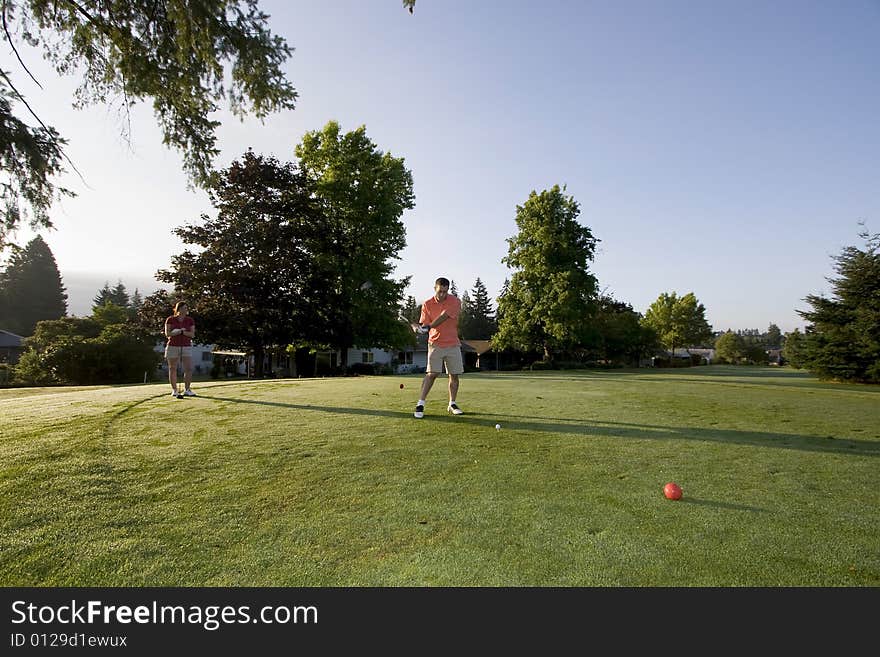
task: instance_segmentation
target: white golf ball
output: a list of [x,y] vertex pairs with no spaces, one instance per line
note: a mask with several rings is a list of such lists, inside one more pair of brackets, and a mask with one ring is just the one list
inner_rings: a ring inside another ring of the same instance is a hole
[[495,426],[496,430],[500,430],[501,429],[501,425],[500,424],[496,424]]

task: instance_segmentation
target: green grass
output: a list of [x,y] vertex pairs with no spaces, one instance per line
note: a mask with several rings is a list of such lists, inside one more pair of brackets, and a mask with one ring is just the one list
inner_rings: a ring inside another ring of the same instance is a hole
[[[463,377],[458,401],[467,414],[456,418],[445,413],[446,378],[437,379],[422,421],[411,417],[421,377],[403,376],[200,383],[197,398],[178,401],[168,397],[168,385],[1,390],[0,400],[0,586],[879,586],[880,578],[880,386],[825,384],[800,371],[720,366],[682,370],[468,374]],[[685,497],[676,503],[662,496],[667,481],[680,483]]]

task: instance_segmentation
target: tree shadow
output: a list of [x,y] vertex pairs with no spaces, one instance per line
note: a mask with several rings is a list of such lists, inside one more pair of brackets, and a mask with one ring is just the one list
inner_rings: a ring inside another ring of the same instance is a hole
[[[461,424],[494,429],[501,419],[503,430],[515,430],[584,436],[596,436],[640,440],[680,440],[743,445],[845,455],[880,456],[880,443],[856,440],[781,433],[724,429],[668,426],[601,421],[590,422],[583,419],[484,413],[472,413],[459,416],[450,416],[445,414],[431,415],[417,422]],[[289,403],[203,395],[199,398],[236,403],[348,415],[383,417],[416,422],[411,413],[402,411]]]
[[820,380],[808,372],[801,370],[731,366],[688,367],[684,368],[654,368],[599,370],[576,370],[565,373],[557,372],[481,372],[478,376],[488,378],[515,378],[521,380],[574,382],[581,380],[599,380],[606,381],[617,378],[634,377],[642,381],[655,380],[659,383],[668,383],[672,378],[677,382],[691,382],[703,384],[786,387],[791,386],[806,390],[833,390],[839,392],[852,392],[880,394],[880,386],[872,384],[858,383],[842,383]]

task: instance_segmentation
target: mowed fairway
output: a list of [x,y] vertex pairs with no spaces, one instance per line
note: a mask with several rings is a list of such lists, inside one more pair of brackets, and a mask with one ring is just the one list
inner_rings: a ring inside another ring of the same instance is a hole
[[[172,400],[166,384],[119,387],[0,390],[0,586],[880,586],[880,387],[823,383],[802,372],[770,368],[705,367],[682,370],[516,372],[464,375],[458,401],[467,414],[456,418],[445,413],[446,378],[437,379],[422,421],[412,417],[420,376],[213,382],[197,384],[198,399]],[[661,489],[673,480],[685,491],[681,501],[665,500]]]

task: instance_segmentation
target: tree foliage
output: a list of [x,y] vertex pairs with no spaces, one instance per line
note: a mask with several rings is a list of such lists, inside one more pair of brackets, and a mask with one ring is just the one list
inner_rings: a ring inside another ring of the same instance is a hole
[[[41,49],[60,75],[79,75],[81,80],[73,101],[74,107],[117,102],[124,111],[140,101],[150,101],[163,134],[163,143],[182,152],[184,167],[193,183],[206,186],[212,171],[212,162],[218,153],[215,132],[220,123],[213,116],[225,100],[236,116],[250,114],[261,119],[273,112],[293,108],[298,94],[284,76],[282,66],[293,50],[267,27],[268,16],[259,8],[257,0],[83,0],[60,2],[41,0],[4,0],[2,8],[6,39],[14,49],[22,42]],[[0,120],[13,138],[0,139],[0,158],[4,165],[5,230],[0,236],[14,229],[24,214],[22,206],[32,207],[31,223],[50,227],[47,211],[56,193],[68,190],[54,188],[50,179],[62,171],[64,139],[31,112],[39,127],[31,128],[13,116],[9,99],[14,96],[30,109],[15,87],[10,75],[3,71],[4,86],[0,91]]]
[[712,337],[712,330],[705,317],[705,308],[696,298],[692,291],[680,297],[673,293],[661,293],[657,300],[648,308],[642,322],[656,332],[661,343],[669,352],[674,354],[675,347],[697,347]]
[[101,307],[108,303],[111,303],[123,308],[130,308],[130,297],[124,285],[120,279],[114,288],[109,287],[109,282],[105,282],[104,287],[100,289],[93,299],[93,311],[97,308]]
[[832,287],[832,296],[809,295],[804,299],[812,306],[812,310],[796,311],[809,323],[797,349],[797,356],[802,366],[823,379],[880,383],[880,234],[871,235],[865,231],[859,234],[865,242],[865,247],[847,246],[834,259],[834,270],[838,276],[827,279]]
[[771,322],[768,327],[766,334],[763,336],[765,345],[770,348],[780,348],[784,343],[784,339],[781,331],[777,325]]
[[56,262],[51,250],[42,237],[36,236],[23,248],[14,249],[7,267],[0,275],[0,328],[24,336],[31,336],[38,321],[58,319],[65,316],[67,311],[67,297]]
[[499,326],[492,343],[498,348],[512,348],[543,353],[544,360],[551,361],[555,354],[576,348],[581,340],[583,327],[595,311],[597,280],[589,270],[589,263],[593,260],[597,241],[589,228],[578,223],[579,204],[557,185],[538,194],[533,190],[524,204],[516,208],[517,235],[508,239],[508,255],[501,260],[514,271],[507,290],[498,300]]
[[[83,385],[139,382],[152,377],[159,362],[159,355],[153,348],[154,342],[146,337],[133,325],[123,322],[104,324],[93,318],[67,318],[39,322],[33,336],[25,341],[26,350],[22,355],[16,367],[16,378],[19,382],[34,385],[69,384]],[[108,308],[120,311],[118,306],[108,304]]]
[[478,276],[470,293],[466,291],[462,296],[462,309],[459,321],[459,329],[462,336],[467,339],[482,340],[489,340],[497,330],[492,307],[486,287]]
[[32,127],[13,114],[15,99],[8,82],[8,73],[0,70],[0,200],[2,216],[0,223],[0,252],[4,249],[12,232],[25,223],[34,229],[53,226],[48,212],[52,203],[64,196],[74,196],[72,191],[64,187],[59,187],[52,181],[64,171],[62,149],[66,143],[54,128],[43,125]]
[[329,121],[322,130],[307,133],[295,150],[302,171],[315,190],[323,223],[326,228],[324,245],[313,261],[328,285],[329,296],[323,309],[328,318],[324,328],[327,343],[342,351],[344,360],[351,346],[395,347],[408,337],[405,333],[408,329],[398,320],[398,308],[410,278],[395,280],[392,276],[399,253],[406,245],[406,230],[401,218],[404,211],[414,207],[413,180],[402,159],[381,151],[367,136],[365,125],[343,135],[337,122]]
[[804,359],[803,348],[805,336],[798,328],[793,331],[785,334],[785,341],[782,352],[783,359],[791,366],[798,369],[802,369],[805,363]]
[[[175,284],[174,298],[188,302],[196,321],[199,340],[227,347],[247,346],[254,352],[258,376],[266,347],[314,340],[331,319],[332,311],[328,306],[329,286],[325,271],[314,265],[321,261],[327,228],[313,197],[313,187],[304,174],[293,165],[248,151],[215,178],[208,190],[211,201],[218,212],[215,219],[202,214],[202,223],[179,227],[174,231],[184,243],[198,247],[173,257],[171,269],[157,272],[157,280]],[[156,302],[170,302],[166,297],[147,299],[142,317],[153,311]]]
[[420,317],[420,304],[416,301],[414,297],[410,295],[405,300],[401,306],[400,313],[400,317],[405,320],[408,324],[417,323]]
[[715,352],[716,358],[719,362],[735,364],[742,362],[747,358],[747,346],[742,336],[732,331],[728,330],[717,338],[715,344]]
[[597,298],[597,309],[592,325],[594,331],[590,346],[597,359],[611,365],[627,365],[638,366],[641,357],[652,352],[659,344],[657,336],[653,329],[641,323],[642,316],[635,311],[629,303],[617,300],[605,293]]

